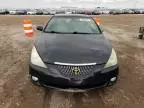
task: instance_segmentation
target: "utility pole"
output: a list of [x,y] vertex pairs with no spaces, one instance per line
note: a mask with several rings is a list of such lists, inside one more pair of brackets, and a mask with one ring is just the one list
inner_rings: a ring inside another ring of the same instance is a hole
[[137,0],[133,3],[135,3],[134,6],[135,10],[137,7],[138,0]]

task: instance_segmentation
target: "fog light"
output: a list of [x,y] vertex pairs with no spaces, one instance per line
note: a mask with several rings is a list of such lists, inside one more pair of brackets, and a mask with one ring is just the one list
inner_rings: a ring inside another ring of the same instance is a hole
[[33,76],[31,77],[34,82],[35,80],[35,82],[39,80],[37,77]]
[[109,80],[112,82],[116,81],[116,79],[118,78],[114,77]]

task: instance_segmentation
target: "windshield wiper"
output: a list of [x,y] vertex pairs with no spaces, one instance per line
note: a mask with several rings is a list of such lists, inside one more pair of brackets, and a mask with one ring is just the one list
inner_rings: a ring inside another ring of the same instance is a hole
[[46,33],[60,33],[62,32],[50,31],[43,31]]
[[88,33],[80,32],[74,31],[76,32],[72,32],[72,34],[95,34],[93,33]]
[[78,32],[77,31],[73,32],[62,32],[50,31],[43,31],[46,33],[52,33],[65,34],[96,34],[94,33],[90,33]]
[[43,31],[46,33],[51,33],[64,34],[71,34],[73,33],[66,32],[62,32],[50,31]]

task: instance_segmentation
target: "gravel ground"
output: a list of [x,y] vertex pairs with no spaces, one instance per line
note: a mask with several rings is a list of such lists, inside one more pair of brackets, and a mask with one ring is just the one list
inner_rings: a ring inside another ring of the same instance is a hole
[[34,28],[37,25],[41,25],[47,22],[49,18],[48,16],[0,16],[0,108],[143,108],[144,106],[144,39],[142,40],[137,39],[138,31],[139,27],[144,25],[144,15],[130,15],[110,16],[99,16],[102,22],[102,26],[104,29],[106,37],[110,40],[118,55],[119,64],[120,68],[120,75],[117,84],[113,86],[89,92],[83,93],[70,93],[60,92],[39,87],[34,85],[29,81],[28,76],[28,63],[30,54],[35,37],[40,33],[34,29],[35,33],[33,38],[28,38],[24,36],[23,27],[23,19],[28,18],[32,19]]

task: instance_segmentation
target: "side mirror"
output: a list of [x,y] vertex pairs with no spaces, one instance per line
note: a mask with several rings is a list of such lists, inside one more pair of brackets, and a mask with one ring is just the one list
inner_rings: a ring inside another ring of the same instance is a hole
[[43,26],[37,26],[36,29],[40,31],[44,30],[43,29]]

